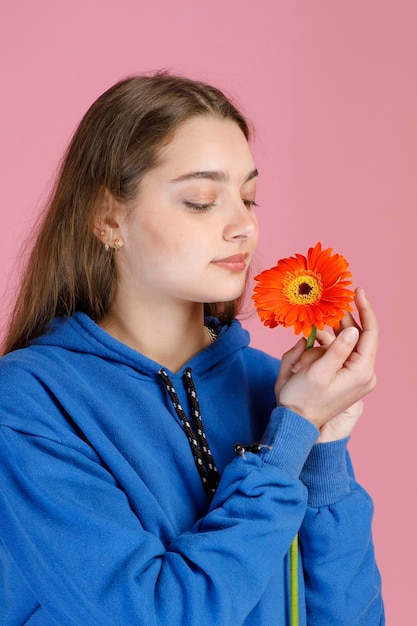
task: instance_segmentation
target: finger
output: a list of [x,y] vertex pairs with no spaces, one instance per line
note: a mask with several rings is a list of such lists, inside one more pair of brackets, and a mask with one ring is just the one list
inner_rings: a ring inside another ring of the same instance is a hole
[[314,366],[319,377],[322,375],[327,378],[333,375],[339,370],[341,369],[350,356],[358,341],[359,337],[359,331],[355,326],[350,326],[347,328],[342,330],[326,350],[322,357],[314,365]]
[[355,327],[361,332],[361,328],[354,318],[352,314],[349,312],[345,312],[344,316],[343,317],[340,322],[339,328],[335,330],[335,335],[337,336],[341,331],[350,326],[354,326]]
[[293,369],[295,365],[299,360],[305,349],[306,342],[305,338],[301,338],[295,345],[295,346],[285,353],[282,358],[280,368],[278,380],[280,382],[276,383],[281,387],[293,374]]
[[369,301],[362,288],[357,288],[355,296],[355,301],[358,311],[362,327],[361,335],[356,349],[359,354],[366,356],[374,361],[375,359],[379,340],[380,330],[376,316]]
[[321,330],[317,329],[316,336],[317,343],[321,346],[328,346],[332,344],[335,338],[334,334],[326,330]]
[[319,359],[324,353],[326,349],[326,346],[317,346],[303,351],[299,359],[293,366],[291,371],[294,373],[298,372],[300,369],[309,367],[313,363]]

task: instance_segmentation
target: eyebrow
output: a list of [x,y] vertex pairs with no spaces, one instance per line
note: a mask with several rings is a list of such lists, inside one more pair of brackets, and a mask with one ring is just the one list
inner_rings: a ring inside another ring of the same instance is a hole
[[[173,179],[171,182],[175,183],[190,180],[199,179],[203,179],[212,181],[217,182],[227,182],[228,176],[224,172],[220,171],[194,171],[182,175],[177,178]],[[258,176],[259,172],[256,168],[249,173],[244,182],[247,182]]]

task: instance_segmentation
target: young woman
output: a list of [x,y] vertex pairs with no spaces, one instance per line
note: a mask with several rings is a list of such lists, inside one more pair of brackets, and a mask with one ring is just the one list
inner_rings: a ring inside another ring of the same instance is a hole
[[[289,619],[288,549],[298,531],[300,547],[299,593],[300,625],[383,624],[380,578],[374,559],[371,532],[372,502],[354,478],[345,446],[360,412],[362,397],[373,388],[378,328],[372,308],[361,289],[356,295],[359,324],[348,314],[336,339],[322,331],[319,346],[305,353],[302,339],[281,361],[248,347],[249,337],[235,318],[258,236],[255,208],[257,168],[250,151],[248,123],[218,89],[187,79],[161,74],[123,80],[100,97],[86,114],[69,146],[25,275],[0,362],[0,549],[1,560],[0,621],[3,625],[117,626],[140,625],[284,625]],[[235,453],[237,441],[247,450]]]

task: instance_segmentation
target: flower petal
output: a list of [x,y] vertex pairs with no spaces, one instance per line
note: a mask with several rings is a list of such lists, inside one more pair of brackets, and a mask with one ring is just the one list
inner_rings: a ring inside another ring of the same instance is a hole
[[255,278],[257,282],[252,297],[259,316],[266,326],[274,327],[278,325],[293,326],[295,334],[303,332],[305,336],[309,335],[313,324],[321,329],[325,326],[337,327],[345,311],[352,311],[353,291],[348,288],[351,284],[351,272],[347,269],[349,265],[342,255],[332,253],[332,248],[323,249],[319,241],[315,246],[308,250],[307,256],[299,254],[279,260],[276,266],[258,274]]

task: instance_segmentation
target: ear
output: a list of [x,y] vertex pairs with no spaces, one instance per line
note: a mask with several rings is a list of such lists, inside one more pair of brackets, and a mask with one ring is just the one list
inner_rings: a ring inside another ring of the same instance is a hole
[[[118,247],[122,246],[121,236],[119,230],[120,205],[111,192],[106,188],[103,192],[98,204],[96,212],[91,222],[91,229],[93,233],[106,247],[106,249]],[[115,240],[118,243],[114,245]]]

